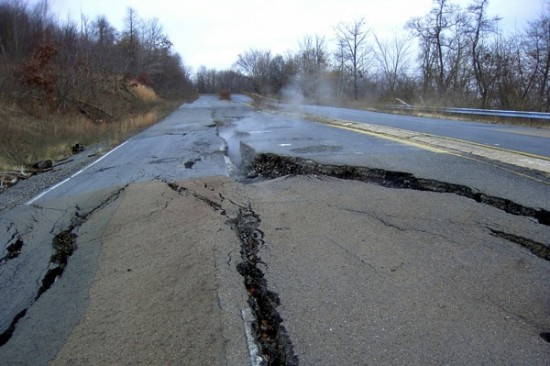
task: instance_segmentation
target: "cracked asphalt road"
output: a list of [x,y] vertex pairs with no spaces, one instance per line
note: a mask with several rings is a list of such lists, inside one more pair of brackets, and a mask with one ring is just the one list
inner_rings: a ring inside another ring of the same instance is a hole
[[[545,365],[550,357],[550,287],[549,260],[521,244],[522,240],[538,245],[543,254],[549,245],[550,229],[543,216],[550,208],[548,181],[542,176],[501,164],[490,164],[323,126],[296,118],[252,111],[238,95],[231,104],[207,96],[174,112],[164,121],[132,139],[58,187],[15,208],[0,213],[0,341],[1,364],[197,364],[230,365],[257,364],[319,365],[410,364],[518,364]],[[461,185],[477,193],[496,198],[507,205],[492,205],[452,192],[424,191],[395,185],[406,171],[416,178]],[[74,234],[76,248],[68,256],[62,274],[37,298],[41,283],[54,266],[54,238],[65,231]],[[293,168],[283,158],[278,166],[255,160],[263,153],[298,156],[307,167],[318,163],[327,174],[297,170],[295,175],[285,175]],[[369,182],[335,178],[335,165],[366,166],[379,177]],[[509,206],[522,207],[544,218],[510,212]]]

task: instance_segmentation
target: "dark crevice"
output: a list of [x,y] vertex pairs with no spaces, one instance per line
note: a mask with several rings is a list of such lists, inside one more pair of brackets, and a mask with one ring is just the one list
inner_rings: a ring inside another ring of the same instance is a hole
[[6,229],[7,234],[8,233],[13,230],[11,237],[7,240],[6,244],[10,243],[12,244],[7,245],[6,249],[7,253],[0,259],[0,265],[4,262],[18,257],[19,256],[24,245],[20,232],[16,228],[14,223],[10,223]]
[[549,342],[550,344],[550,332],[542,332],[541,334],[540,332],[540,337],[547,342]]
[[501,238],[509,241],[524,247],[529,250],[534,254],[539,257],[548,261],[550,261],[550,246],[544,244],[524,237],[489,228],[493,236]]
[[68,228],[56,234],[52,240],[52,247],[54,251],[50,258],[50,263],[51,267],[42,280],[42,285],[39,289],[35,299],[37,299],[52,286],[59,277],[61,277],[68,262],[69,257],[73,254],[77,247],[76,241],[78,237],[76,232],[89,218],[93,214],[118,198],[127,185],[118,190],[92,209],[84,213],[79,213],[80,209],[77,205],[77,210]]
[[[264,245],[264,232],[258,228],[262,219],[249,207],[244,207],[228,200],[233,205],[239,208],[237,217],[228,221],[241,242],[241,262],[237,264],[237,270],[244,279],[244,284],[248,294],[248,303],[255,320],[252,324],[252,331],[261,354],[262,365],[285,365],[294,366],[299,364],[298,358],[294,353],[292,343],[284,326],[282,318],[276,309],[280,304],[279,296],[274,292],[269,290],[264,274],[259,266],[266,265],[259,256],[259,248]],[[189,189],[172,182],[165,182],[172,190],[180,194],[187,194],[205,203],[222,216],[228,216],[220,204]],[[222,194],[218,194],[222,202],[227,200]],[[230,255],[228,264],[232,261]],[[211,189],[205,185],[205,189]]]
[[78,206],[69,226],[54,236],[51,243],[53,249],[53,253],[49,259],[50,267],[42,279],[42,282],[33,301],[24,309],[15,316],[9,326],[0,336],[0,347],[9,341],[12,336],[17,324],[20,319],[24,317],[29,307],[43,295],[62,275],[68,263],[69,258],[77,248],[76,242],[77,236],[76,232],[89,218],[93,214],[118,198],[127,185],[118,190],[88,212],[81,214]]
[[5,261],[13,259],[18,257],[20,254],[24,245],[24,242],[20,239],[22,238],[18,238],[15,242],[11,244],[6,248],[7,250],[7,254],[3,257],[0,259],[0,263],[4,262]]
[[184,164],[184,167],[187,169],[192,169],[195,164],[201,160],[201,158],[197,158],[195,159],[186,161]]
[[178,132],[180,133],[176,132],[170,132],[165,135],[172,136],[186,136],[187,134],[188,133]]
[[10,324],[10,326],[1,334],[0,335],[0,347],[1,347],[8,342],[12,335],[15,329],[17,322],[26,315],[28,308],[26,308],[18,313],[14,318]]
[[486,204],[511,214],[535,218],[541,224],[550,226],[550,211],[543,209],[538,209],[524,206],[507,199],[488,195],[478,192],[467,186],[416,177],[410,173],[356,166],[346,166],[326,164],[321,164],[311,160],[295,157],[284,156],[268,153],[263,153],[255,156],[248,165],[248,178],[255,178],[260,177],[272,179],[288,175],[323,175],[348,180],[355,180],[379,185],[387,188],[408,189],[440,193],[450,193],[475,200],[480,203]]
[[258,267],[262,262],[258,254],[260,246],[264,245],[263,232],[259,229],[260,217],[250,208],[241,207],[237,217],[231,221],[232,227],[236,232],[241,243],[241,261],[237,266],[238,272],[243,276],[246,289],[248,293],[248,302],[255,319],[251,327],[259,347],[263,365],[298,365],[299,361],[294,352],[292,343],[284,326],[282,318],[276,309],[280,304],[279,296],[274,292],[269,290],[264,274]]
[[220,204],[196,193],[192,191],[185,187],[177,185],[176,183],[170,182],[165,182],[172,190],[180,194],[185,193],[189,194],[199,200],[205,203],[211,207],[213,209],[223,215],[226,215],[225,211]]
[[50,264],[53,265],[42,279],[42,284],[37,293],[35,300],[37,299],[53,285],[59,277],[61,277],[68,262],[68,258],[72,255],[77,248],[76,242],[77,236],[73,231],[78,227],[69,227],[69,229],[64,230],[55,236],[52,241],[52,245],[54,252],[50,258]]

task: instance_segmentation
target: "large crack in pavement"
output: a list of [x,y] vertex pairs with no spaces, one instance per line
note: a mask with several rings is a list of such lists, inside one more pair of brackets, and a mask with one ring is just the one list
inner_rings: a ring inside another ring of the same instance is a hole
[[[446,193],[455,194],[498,209],[510,214],[533,218],[543,225],[550,226],[550,211],[540,208],[529,207],[504,198],[492,196],[475,190],[467,186],[423,178],[419,178],[410,173],[357,166],[352,166],[324,164],[311,160],[297,157],[285,156],[269,153],[252,154],[249,150],[246,167],[248,179],[260,178],[272,179],[289,175],[322,175],[347,180],[354,180],[378,185],[388,188],[407,189],[440,193]],[[545,260],[550,260],[550,245],[525,237],[507,233],[494,229],[489,228],[492,235],[502,238],[519,245],[529,250],[537,256]]]
[[474,142],[451,137],[436,135],[428,133],[387,126],[336,118],[331,118],[314,113],[299,113],[295,111],[286,111],[271,107],[271,110],[278,114],[297,116],[313,122],[337,128],[397,141],[402,143],[445,151],[465,156],[474,157],[483,160],[496,161],[529,170],[529,175],[545,179],[549,178],[550,170],[549,158],[542,156],[538,156],[530,153],[508,149],[497,146]]
[[[18,237],[15,241],[8,245],[6,249],[7,250],[7,254],[3,257],[0,259],[0,263],[4,262],[5,261],[17,258],[21,253],[21,251],[24,245],[24,243],[20,237]],[[13,238],[9,240],[11,241],[15,238]]]
[[546,245],[543,243],[527,238],[513,234],[490,228],[489,229],[493,236],[501,238],[509,241],[524,247],[529,250],[534,254],[539,257],[548,261],[550,261],[550,246]]
[[297,157],[285,156],[269,153],[259,153],[247,164],[248,178],[254,178],[260,176],[267,179],[272,179],[288,175],[323,175],[346,180],[355,180],[379,185],[388,188],[407,189],[440,193],[449,193],[459,195],[496,208],[514,215],[530,217],[535,219],[541,224],[550,226],[550,211],[540,208],[534,208],[525,206],[504,198],[492,196],[475,190],[467,186],[430,179],[419,178],[410,173],[358,166],[324,164],[311,160]]
[[241,261],[236,266],[237,271],[243,278],[243,282],[248,294],[248,304],[254,319],[252,323],[252,333],[259,350],[258,356],[261,360],[261,365],[280,365],[297,366],[299,362],[298,357],[294,353],[293,346],[287,331],[282,324],[283,320],[277,309],[281,302],[278,294],[268,289],[267,281],[259,265],[264,264],[259,255],[260,248],[265,244],[264,234],[259,228],[261,219],[250,206],[246,207],[226,198],[222,194],[218,193],[221,202],[227,201],[237,212],[233,218],[221,204],[190,189],[172,182],[163,182],[174,191],[180,194],[188,194],[208,205],[213,210],[222,216],[230,218],[227,222],[236,233],[241,244]]
[[[51,243],[53,253],[49,260],[49,268],[43,277],[40,285],[35,296],[26,307],[15,315],[6,330],[0,334],[0,347],[6,344],[11,338],[16,328],[17,324],[26,314],[29,308],[62,276],[70,258],[77,249],[78,229],[95,213],[119,198],[120,194],[126,189],[127,185],[118,189],[97,205],[85,213],[80,213],[81,209],[78,205],[69,225],[54,236]],[[12,249],[8,248],[8,254],[1,260],[7,260],[15,258],[19,255],[23,246],[23,242],[19,239],[11,245]]]
[[241,243],[241,261],[237,266],[238,271],[244,279],[244,283],[249,296],[248,303],[255,318],[252,327],[261,351],[261,357],[265,365],[286,365],[291,366],[300,364],[298,358],[294,353],[293,346],[286,329],[282,324],[283,320],[277,310],[280,303],[279,295],[269,290],[264,274],[258,266],[263,263],[258,255],[260,247],[264,245],[264,234],[259,228],[261,219],[250,207],[246,208],[241,207],[236,218],[231,220],[232,228],[236,231]]

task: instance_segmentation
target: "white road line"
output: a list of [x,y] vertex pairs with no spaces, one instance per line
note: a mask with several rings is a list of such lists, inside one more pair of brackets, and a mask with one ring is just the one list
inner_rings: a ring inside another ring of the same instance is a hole
[[249,354],[252,366],[260,366],[262,362],[262,358],[259,355],[259,351],[252,334],[252,323],[254,319],[250,309],[241,309],[241,315],[243,320],[248,346]]
[[71,179],[77,176],[86,170],[98,163],[109,155],[117,150],[123,146],[131,140],[128,140],[111,150],[107,153],[101,157],[85,167],[64,180],[47,189],[38,195],[27,202],[26,201],[26,205],[30,205],[48,193],[52,191],[65,183]]

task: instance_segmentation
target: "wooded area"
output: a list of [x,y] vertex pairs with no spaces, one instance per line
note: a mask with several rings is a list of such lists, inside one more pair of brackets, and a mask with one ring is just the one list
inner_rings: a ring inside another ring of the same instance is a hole
[[314,101],[322,102],[353,99],[373,103],[395,103],[396,97],[410,104],[435,106],[466,107],[550,112],[550,2],[546,0],[543,11],[538,18],[531,21],[521,30],[506,34],[498,27],[501,19],[487,15],[488,0],[473,0],[465,9],[448,0],[434,0],[432,9],[425,16],[411,19],[404,26],[406,33],[382,40],[361,18],[350,24],[339,23],[330,39],[336,39],[335,45],[329,45],[323,36],[306,36],[299,44],[298,50],[284,55],[274,55],[271,51],[251,49],[239,55],[232,71],[219,71],[200,68],[195,75],[196,84],[200,92],[214,92],[219,89],[241,90],[246,88],[257,93],[280,95],[292,88]]
[[69,21],[62,24],[50,14],[46,0],[30,8],[25,1],[0,1],[0,100],[15,102],[26,111],[46,108],[49,113],[77,109],[97,120],[115,119],[128,111],[138,107],[132,88],[140,84],[153,89],[155,93],[165,98],[180,99],[190,96],[194,91],[189,70],[183,65],[180,56],[173,51],[171,42],[157,19],[144,20],[140,18],[134,9],[128,8],[123,30],[116,30],[105,16],[89,19],[82,15],[79,24]]
[[196,97],[196,91],[191,79],[190,70],[184,66],[180,57],[174,50],[158,19],[143,20],[133,8],[127,8],[123,30],[117,30],[104,15],[91,20],[82,14],[78,24],[72,21],[60,22],[51,14],[45,0],[32,7],[24,0],[0,0],[0,187],[8,187],[9,183],[25,177],[37,170],[32,166],[41,161],[59,161],[75,153],[74,147],[100,143],[106,146],[114,145],[156,122],[183,103]]

